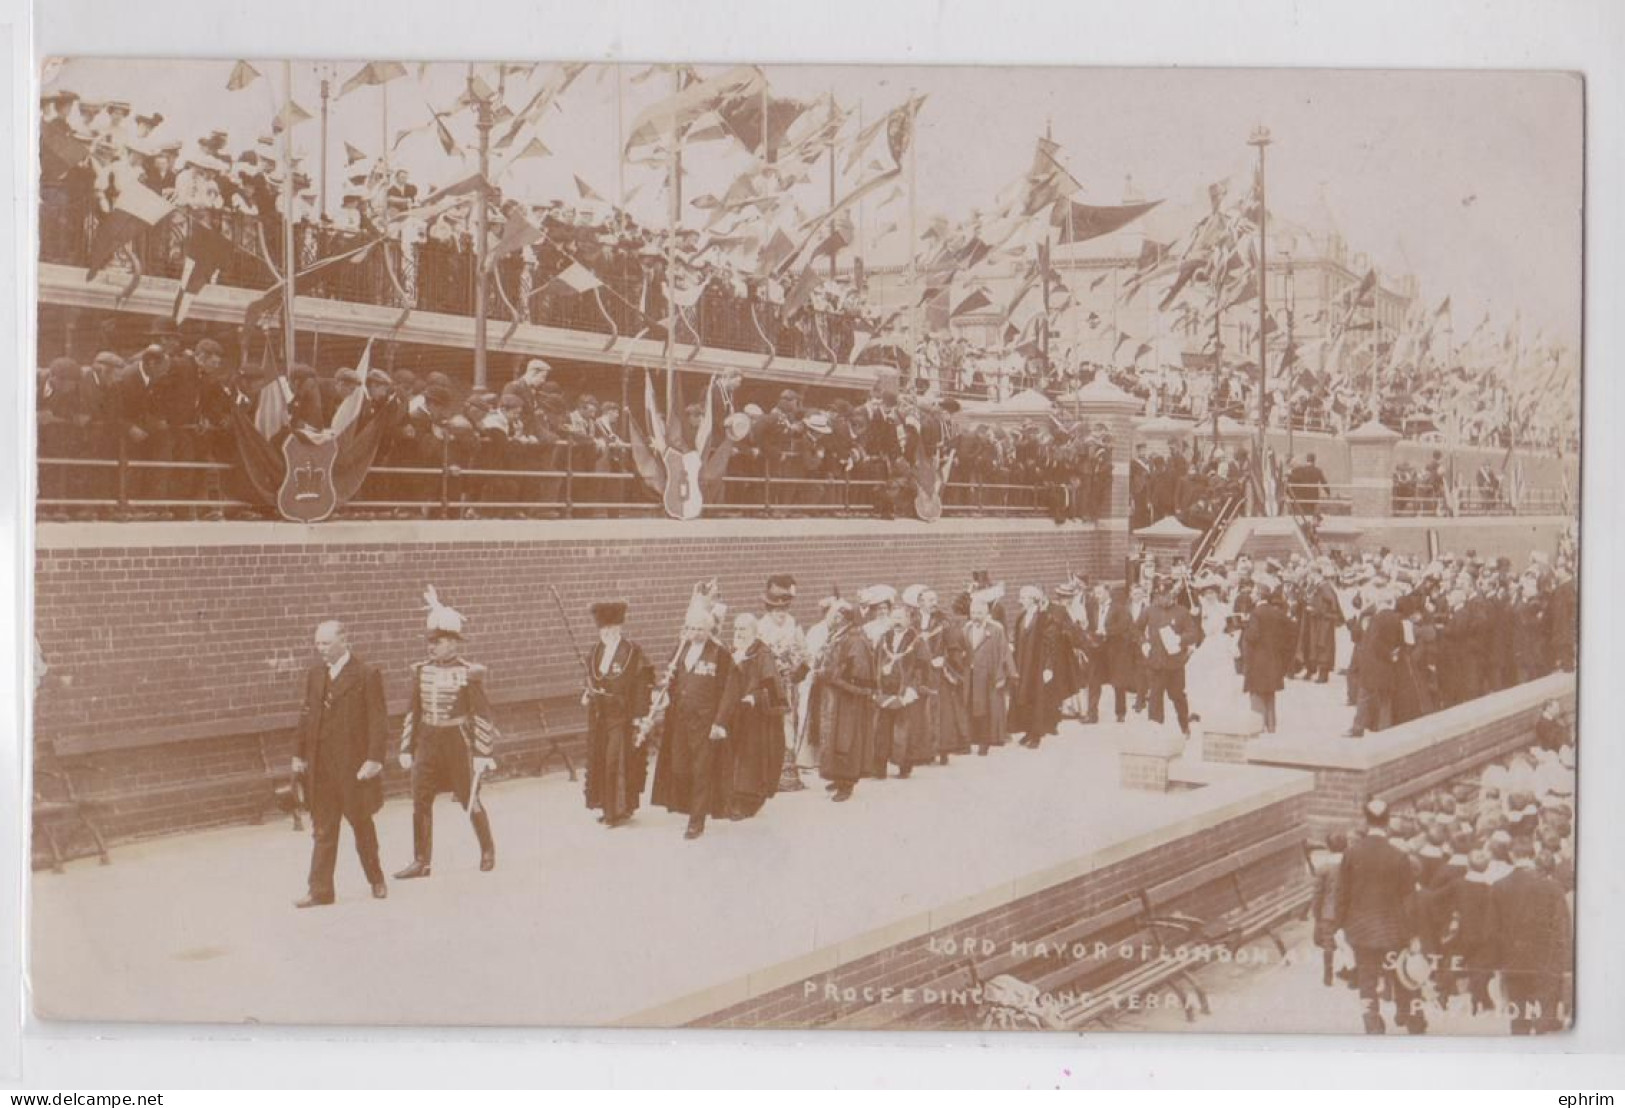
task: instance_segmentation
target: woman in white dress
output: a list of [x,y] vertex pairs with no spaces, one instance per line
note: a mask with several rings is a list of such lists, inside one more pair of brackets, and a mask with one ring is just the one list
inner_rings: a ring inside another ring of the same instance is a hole
[[1219,583],[1206,581],[1200,592],[1198,617],[1201,621],[1205,637],[1201,646],[1194,651],[1187,665],[1187,693],[1195,723],[1221,715],[1233,708],[1244,704],[1237,669],[1240,630],[1229,619],[1232,609]]

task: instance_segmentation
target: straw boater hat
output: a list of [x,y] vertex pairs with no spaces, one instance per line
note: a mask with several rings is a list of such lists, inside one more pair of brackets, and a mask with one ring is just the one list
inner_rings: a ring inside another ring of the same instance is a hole
[[928,586],[921,584],[913,584],[906,587],[901,594],[901,601],[907,608],[919,608],[922,596]]
[[858,593],[858,603],[861,608],[869,609],[885,605],[895,604],[897,600],[897,592],[892,586],[881,584],[867,586]]

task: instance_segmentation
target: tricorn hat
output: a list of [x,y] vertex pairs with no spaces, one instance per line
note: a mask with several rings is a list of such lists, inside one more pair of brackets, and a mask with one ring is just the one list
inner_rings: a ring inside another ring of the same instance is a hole
[[624,625],[628,605],[625,601],[603,601],[592,604],[590,610],[595,623],[599,628]]

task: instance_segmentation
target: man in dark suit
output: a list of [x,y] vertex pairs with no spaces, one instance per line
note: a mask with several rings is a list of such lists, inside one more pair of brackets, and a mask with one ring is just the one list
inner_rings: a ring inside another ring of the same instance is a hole
[[1317,464],[1315,454],[1309,452],[1304,463],[1293,466],[1288,475],[1289,488],[1291,497],[1297,504],[1301,514],[1311,516],[1316,514],[1321,497],[1328,489],[1324,473]]
[[1527,838],[1514,838],[1510,848],[1514,869],[1491,889],[1497,966],[1501,971],[1503,1000],[1511,1011],[1511,1033],[1517,1035],[1544,1034],[1561,1029],[1564,1023],[1565,975],[1572,972],[1572,922],[1562,886],[1536,869],[1534,844]]
[[1186,665],[1194,649],[1202,643],[1204,636],[1200,625],[1187,609],[1175,603],[1175,591],[1178,585],[1173,577],[1158,578],[1153,592],[1152,605],[1147,611],[1140,649],[1145,659],[1149,688],[1149,719],[1156,724],[1164,723],[1164,698],[1172,702],[1181,734],[1189,736],[1190,711],[1186,694]]
[[292,767],[295,776],[302,777],[313,824],[314,845],[306,897],[295,903],[299,909],[334,903],[334,876],[341,819],[349,821],[363,870],[375,899],[387,897],[373,817],[382,805],[382,773],[387,715],[381,674],[352,654],[342,624],[329,620],[317,626],[313,642],[321,661],[308,669]]
[[1396,971],[1400,956],[1405,953],[1413,933],[1409,920],[1410,901],[1416,886],[1415,873],[1408,858],[1388,840],[1388,807],[1384,801],[1374,800],[1365,806],[1366,832],[1345,854],[1339,872],[1336,920],[1354,954],[1356,984],[1361,997],[1364,1026],[1368,1034],[1384,1034],[1386,1029],[1379,998],[1379,984],[1385,980],[1395,1007],[1396,1021],[1415,1035],[1427,1029],[1419,993],[1404,983]]
[[1088,693],[1086,723],[1097,723],[1103,685],[1113,685],[1115,718],[1120,723],[1126,719],[1129,690],[1132,684],[1134,625],[1128,602],[1121,589],[1112,589],[1103,584],[1096,586],[1094,600],[1089,613],[1090,626],[1087,635],[1089,647]]
[[[142,351],[134,365],[114,380],[112,398],[114,418],[130,461],[169,462],[173,460],[173,434],[166,418],[165,387],[163,382],[170,369],[170,357],[155,343]],[[165,499],[170,488],[167,471],[159,469],[138,469],[132,473],[130,483],[133,496],[138,500]]]
[[1400,648],[1404,645],[1404,626],[1396,608],[1396,596],[1386,588],[1378,593],[1375,610],[1357,645],[1354,661],[1359,677],[1355,720],[1346,737],[1362,737],[1366,730],[1383,730],[1390,725],[1392,717],[1392,697],[1398,678]]
[[1057,678],[1062,675],[1062,638],[1059,623],[1051,614],[1044,593],[1035,586],[1024,586],[1020,592],[1021,610],[1016,620],[1014,651],[1017,678],[1010,705],[1008,724],[1010,730],[1024,732],[1019,744],[1030,749],[1037,748],[1043,737],[1056,734],[1061,717],[1060,706],[1068,694],[1063,692]]

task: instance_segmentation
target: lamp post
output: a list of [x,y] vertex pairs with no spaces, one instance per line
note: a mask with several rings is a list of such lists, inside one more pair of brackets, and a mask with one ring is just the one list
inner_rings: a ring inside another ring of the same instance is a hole
[[1284,262],[1287,329],[1285,350],[1292,360],[1288,362],[1284,359],[1283,369],[1286,375],[1287,429],[1286,457],[1290,460],[1294,454],[1293,434],[1294,422],[1291,406],[1295,390],[1295,382],[1297,375],[1295,340],[1295,280],[1292,251],[1284,248],[1281,252]]
[[1247,141],[1257,149],[1259,294],[1258,301],[1258,356],[1259,364],[1258,387],[1258,425],[1255,458],[1262,479],[1266,444],[1268,413],[1267,330],[1267,279],[1268,271],[1266,226],[1267,222],[1267,203],[1265,187],[1266,148],[1271,142],[1271,134],[1267,126],[1259,125],[1253,129]]

